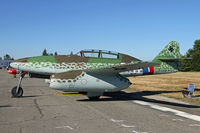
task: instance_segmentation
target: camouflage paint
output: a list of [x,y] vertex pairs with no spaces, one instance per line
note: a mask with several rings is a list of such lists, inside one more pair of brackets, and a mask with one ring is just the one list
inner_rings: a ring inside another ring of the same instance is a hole
[[[87,69],[91,70],[94,69],[107,68],[111,68],[117,72],[117,69],[126,70],[133,70],[133,73],[142,74],[150,74],[175,72],[179,70],[180,62],[175,59],[180,58],[179,48],[178,43],[172,41],[159,53],[153,61],[154,62],[160,64],[155,67],[147,67],[153,65],[146,65],[139,60],[133,57],[123,54],[118,53],[116,54],[111,52],[105,54],[110,54],[117,55],[118,58],[114,59],[108,58],[102,58],[102,52],[99,51],[98,58],[92,57],[87,57],[75,55],[67,56],[41,56],[29,58],[26,58],[14,61],[11,66],[20,70],[33,73],[47,75],[52,75],[50,82],[50,88],[52,88],[67,91],[82,91],[87,92],[88,97],[100,96],[103,95],[103,92],[112,92],[119,91],[128,87],[131,83],[127,78],[120,75],[124,73],[131,74],[131,71],[123,72],[119,74],[115,73],[107,73],[103,70],[105,73],[102,74],[102,72],[96,73],[89,71],[83,71]],[[123,69],[128,67],[131,69]],[[137,64],[135,65],[128,65],[130,64]],[[134,68],[139,70],[134,70]],[[142,68],[144,69],[137,69]]]
[[33,57],[28,59],[27,61],[29,62],[36,63],[48,62],[52,63],[56,63],[56,60],[54,56],[36,56],[38,57]]
[[179,44],[177,42],[173,41],[171,41],[158,55],[154,58],[152,62],[159,64],[159,65],[146,68],[123,72],[119,73],[125,76],[136,76],[143,75],[156,74],[167,73],[171,73],[179,71],[181,68],[180,58],[181,58],[180,54],[179,50],[180,52]]
[[180,70],[181,69],[180,58],[181,58],[179,44],[177,42],[173,41],[171,41],[158,55],[154,58],[152,62],[154,62],[160,64],[160,65],[154,67],[154,73],[156,74],[163,73],[167,73],[176,72]]
[[[93,57],[83,57],[76,55],[71,55],[65,56],[67,55],[55,56],[42,56],[27,58],[22,59],[14,61],[12,64],[24,69],[21,70],[28,71],[45,73],[51,75],[51,74],[63,72],[75,70],[84,70],[89,69],[91,70],[105,68],[110,68],[108,67],[124,64],[136,64],[141,61],[140,60],[136,58],[124,54],[118,53],[117,54],[113,54],[114,55],[118,55],[118,59],[106,58],[101,58],[102,54],[99,58]],[[180,58],[179,47],[178,43],[174,41],[172,41],[157,55],[153,61],[154,62],[159,64],[160,65],[154,67],[154,72],[155,74],[160,73],[166,73],[175,72],[179,70],[180,68],[180,60],[173,60],[179,58]],[[125,72],[126,74],[131,73],[131,75],[135,74],[143,74],[143,70],[145,72],[148,70],[144,70],[140,69],[142,70],[136,70]],[[112,53],[109,52],[109,54],[112,54]],[[153,72],[149,72],[150,74]]]
[[13,64],[15,64],[19,66],[21,68],[26,68],[27,71],[30,71],[32,69],[40,69],[45,68],[45,71],[50,71],[51,75],[53,73],[57,73],[67,71],[76,70],[80,70],[91,69],[91,70],[103,68],[107,68],[111,66],[118,65],[119,65],[123,62],[124,63],[133,64],[137,62],[134,62],[139,60],[135,58],[127,55],[118,53],[118,57],[117,59],[109,58],[105,58],[99,57],[101,58],[89,57],[83,57],[75,55],[71,55],[65,56],[67,55],[55,56],[40,56],[22,59],[14,61]]

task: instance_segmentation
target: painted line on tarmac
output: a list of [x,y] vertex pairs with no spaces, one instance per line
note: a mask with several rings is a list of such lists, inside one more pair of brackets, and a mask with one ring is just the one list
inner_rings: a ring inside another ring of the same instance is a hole
[[122,127],[129,128],[134,128],[136,126],[132,125],[129,125],[121,124]]
[[54,128],[60,129],[59,128],[63,129],[67,129],[68,127],[68,129],[72,130],[74,129],[70,126],[59,126]]
[[138,132],[134,130],[131,132],[136,133],[149,133],[147,132]]
[[183,121],[185,120],[179,119],[171,119],[174,121]]
[[125,121],[123,120],[116,120],[112,118],[111,121],[115,123],[120,123]]
[[188,126],[193,127],[200,127],[200,125],[198,124],[191,124]]
[[53,94],[56,96],[84,96],[84,94]]
[[193,120],[198,121],[200,122],[200,116],[191,114],[177,110],[166,107],[164,107],[157,105],[142,101],[136,100],[134,100],[133,103],[140,104],[140,105],[149,106],[151,108],[161,111],[167,112],[171,112],[178,116]]

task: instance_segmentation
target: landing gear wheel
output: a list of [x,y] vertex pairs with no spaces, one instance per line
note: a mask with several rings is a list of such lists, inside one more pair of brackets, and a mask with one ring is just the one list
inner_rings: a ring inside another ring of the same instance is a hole
[[97,96],[93,97],[87,97],[91,100],[94,101],[99,100],[100,96]]
[[15,86],[14,88],[13,86],[11,93],[13,97],[22,97],[23,93],[23,90],[20,86],[17,92],[17,86]]

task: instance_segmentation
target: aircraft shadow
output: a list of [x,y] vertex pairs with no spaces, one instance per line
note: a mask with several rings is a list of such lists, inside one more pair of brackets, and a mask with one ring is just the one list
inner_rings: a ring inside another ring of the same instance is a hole
[[29,96],[22,96],[22,98],[28,98],[35,97],[39,97],[43,95],[31,95]]
[[2,108],[13,107],[11,105],[0,105],[0,108]]
[[[181,107],[188,108],[200,108],[200,106],[196,105],[190,105],[178,103],[176,103],[165,101],[153,99],[144,97],[144,96],[148,96],[153,95],[165,93],[171,93],[182,92],[180,91],[146,91],[136,92],[132,92],[128,93],[128,92],[121,91],[119,92],[105,93],[104,96],[109,96],[105,98],[101,98],[95,102],[114,101],[125,101],[140,100],[142,101],[154,103],[168,105]],[[87,102],[91,102],[91,100],[87,99],[80,99],[82,100],[78,100],[76,101]],[[96,101],[92,101],[94,102]]]
[[[39,94],[41,95],[30,95],[19,97],[20,98],[31,98],[44,96],[51,96],[51,94],[46,94],[48,95]],[[18,98],[17,96],[16,98]],[[12,96],[12,98],[13,98],[13,97]]]

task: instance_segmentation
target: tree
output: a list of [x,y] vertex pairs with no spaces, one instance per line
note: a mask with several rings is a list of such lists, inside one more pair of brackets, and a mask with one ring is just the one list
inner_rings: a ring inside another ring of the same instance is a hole
[[73,55],[73,51],[71,51],[70,55]]
[[12,59],[10,55],[8,54],[7,53],[4,57],[4,60],[11,60]]
[[0,57],[0,60],[2,60],[2,57]]
[[47,55],[53,56],[53,53],[51,53]]
[[46,48],[45,48],[42,54],[44,56],[48,56],[48,54]]
[[194,43],[194,45],[192,49],[189,49],[184,57],[185,59],[181,62],[182,66],[182,70],[185,71],[200,71],[200,40],[196,40]]
[[200,40],[196,40],[194,44],[193,49],[191,52],[192,56],[192,69],[195,71],[200,71]]
[[54,54],[56,57],[58,55],[56,51]]
[[185,59],[183,58],[188,58],[184,56],[182,57],[183,59],[182,61],[181,59],[181,63],[182,71],[186,71],[184,72],[188,71],[192,71],[192,64],[191,66],[192,60],[190,59]]

